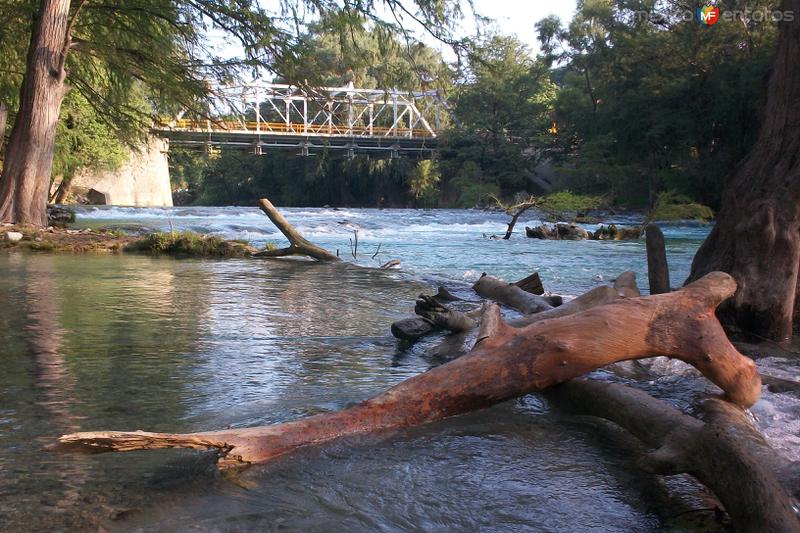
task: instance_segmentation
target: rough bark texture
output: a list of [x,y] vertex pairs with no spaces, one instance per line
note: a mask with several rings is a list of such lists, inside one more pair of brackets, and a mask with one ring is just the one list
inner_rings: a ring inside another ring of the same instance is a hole
[[66,90],[64,61],[69,47],[68,32],[69,0],[42,0],[33,28],[26,64],[26,73],[21,87],[19,108],[10,136],[0,182],[0,221],[43,226],[47,224],[46,211],[53,157],[56,128],[61,104]]
[[649,224],[646,228],[646,244],[648,267],[648,277],[650,294],[659,294],[670,292],[670,285],[669,274],[664,237],[662,232],[659,227],[653,224]]
[[259,206],[272,222],[283,234],[290,241],[290,247],[281,249],[263,251],[253,255],[260,257],[282,257],[294,255],[304,255],[315,259],[319,261],[341,261],[339,257],[316,245],[305,239],[281,214],[267,198],[259,200]]
[[737,531],[770,531],[793,532],[800,531],[800,524],[794,511],[791,493],[780,483],[780,473],[770,468],[776,461],[768,455],[771,450],[744,417],[731,412],[732,406],[716,401],[706,423],[691,417],[641,391],[617,384],[584,380],[575,380],[546,391],[546,397],[579,413],[607,419],[627,430],[654,450],[639,462],[648,470],[661,475],[688,473],[712,490],[728,512]]
[[518,329],[503,323],[497,306],[491,306],[484,314],[475,348],[465,356],[405,381],[384,393],[351,408],[280,425],[180,435],[139,432],[90,432],[61,436],[59,448],[99,452],[178,447],[217,449],[222,467],[263,462],[301,447],[345,436],[391,428],[414,426],[489,406],[505,400],[565,382],[595,369],[618,361],[658,356],[675,357],[693,365],[724,391],[729,400],[743,406],[751,406],[760,396],[761,382],[754,363],[742,355],[730,344],[714,312],[719,303],[732,295],[736,289],[735,280],[723,273],[713,273],[674,293],[625,300],[570,316],[543,321]]
[[725,271],[735,276],[740,288],[731,302],[722,307],[720,316],[724,323],[769,339],[780,340],[791,336],[793,323],[797,320],[798,271],[800,267],[800,144],[800,69],[797,62],[800,57],[800,0],[783,0],[781,9],[794,11],[793,22],[781,22],[778,48],[768,89],[765,112],[758,140],[726,187],[715,227],[695,256],[688,283],[711,271]]
[[5,133],[8,116],[8,109],[5,103],[0,102],[0,152],[1,154],[5,139]]

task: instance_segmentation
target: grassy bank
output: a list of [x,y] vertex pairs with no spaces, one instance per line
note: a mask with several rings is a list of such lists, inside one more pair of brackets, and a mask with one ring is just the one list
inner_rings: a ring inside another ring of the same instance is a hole
[[51,227],[46,229],[11,225],[0,227],[0,250],[60,253],[133,253],[179,257],[224,258],[249,256],[258,250],[243,241],[229,241],[218,237],[189,232],[159,232],[150,234],[143,237],[124,234],[118,231],[101,229],[100,230],[55,228]]

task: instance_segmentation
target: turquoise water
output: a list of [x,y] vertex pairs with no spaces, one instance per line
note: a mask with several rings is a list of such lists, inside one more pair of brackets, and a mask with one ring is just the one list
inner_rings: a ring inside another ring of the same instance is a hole
[[[250,468],[238,480],[220,476],[208,454],[176,450],[90,456],[44,453],[42,447],[64,432],[103,429],[195,431],[273,423],[346,407],[442,362],[430,354],[441,338],[433,337],[409,347],[389,335],[390,322],[411,314],[416,296],[442,283],[469,297],[469,282],[485,271],[515,280],[538,269],[548,290],[575,295],[628,269],[639,271],[641,285],[646,286],[644,248],[641,242],[540,242],[517,235],[508,243],[486,237],[504,232],[504,215],[474,211],[407,211],[287,209],[288,219],[310,238],[345,256],[351,252],[347,227],[359,229],[359,248],[355,263],[328,265],[296,260],[182,260],[136,256],[0,255],[0,358],[5,372],[0,373],[0,529],[6,531],[274,531],[647,531],[659,528],[665,518],[702,505],[695,485],[681,478],[664,482],[635,468],[635,449],[595,423],[564,417],[535,395],[425,427],[349,439],[299,451],[267,465]],[[79,210],[79,225],[190,229],[263,243],[281,240],[262,214],[246,208],[137,209],[87,208]],[[673,285],[680,285],[706,227],[666,227]],[[790,452],[796,450],[793,405],[773,396],[760,408],[773,440]],[[703,381],[678,373],[648,384],[648,390],[686,405],[707,390]],[[365,269],[395,258],[402,262],[400,270]],[[689,496],[677,500],[670,488]]]
[[[502,213],[477,210],[407,210],[282,208],[288,220],[308,238],[352,261],[352,233],[357,229],[359,244],[355,263],[365,266],[378,266],[391,259],[400,259],[402,272],[411,278],[465,283],[475,281],[483,271],[510,280],[522,279],[533,271],[539,272],[547,289],[558,293],[577,294],[608,280],[625,270],[636,270],[646,291],[646,261],[644,241],[613,242],[607,241],[544,241],[525,238],[524,227],[542,223],[534,212],[523,215],[517,225],[517,232],[511,240],[493,239],[504,234],[508,217]],[[97,226],[136,224],[167,231],[171,229],[196,231],[250,241],[259,247],[268,242],[286,243],[282,236],[258,209],[249,207],[144,209],[111,207],[82,208],[79,215],[82,223]],[[680,286],[687,277],[692,256],[709,231],[708,225],[664,225],[673,286]],[[609,220],[624,224],[639,222],[638,218],[623,217]],[[597,225],[586,225],[592,231]]]

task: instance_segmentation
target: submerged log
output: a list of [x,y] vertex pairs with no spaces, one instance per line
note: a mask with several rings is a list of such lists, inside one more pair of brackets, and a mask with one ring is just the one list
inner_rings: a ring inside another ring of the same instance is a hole
[[554,306],[547,298],[530,293],[526,291],[514,284],[511,284],[484,273],[480,278],[473,286],[473,290],[482,297],[499,302],[507,306],[526,314],[536,313],[553,308]]
[[651,472],[662,475],[689,474],[713,491],[731,517],[735,529],[739,531],[800,531],[800,524],[794,509],[791,493],[781,483],[781,467],[775,464],[774,453],[739,410],[739,417],[733,412],[736,408],[725,402],[711,401],[711,412],[705,423],[682,413],[673,407],[638,390],[618,384],[585,380],[574,380],[544,392],[545,396],[574,412],[606,419],[625,429],[654,450],[640,460],[641,466]]
[[650,294],[662,294],[670,291],[669,270],[667,261],[664,237],[662,232],[658,226],[650,223],[646,228],[645,232],[646,236],[646,246],[648,266],[648,275]]
[[462,357],[402,382],[388,391],[351,408],[278,425],[187,434],[106,431],[78,433],[62,436],[55,448],[99,452],[175,447],[216,449],[222,468],[248,463],[264,462],[300,447],[319,443],[345,436],[387,429],[420,425],[489,406],[505,400],[553,386],[614,362],[657,356],[675,357],[693,365],[722,389],[729,400],[743,406],[751,406],[760,396],[761,382],[753,361],[740,354],[729,342],[715,315],[716,307],[736,291],[736,283],[729,275],[714,272],[674,293],[625,300],[566,317],[542,321],[523,328],[513,328],[501,320],[498,306],[492,305],[485,311],[475,348]]
[[267,258],[282,257],[294,255],[304,255],[323,262],[332,261],[341,261],[339,257],[312,243],[303,237],[283,216],[268,199],[264,198],[259,200],[259,207],[269,218],[272,222],[290,242],[290,247],[274,250],[266,250],[253,254],[256,257],[263,257]]

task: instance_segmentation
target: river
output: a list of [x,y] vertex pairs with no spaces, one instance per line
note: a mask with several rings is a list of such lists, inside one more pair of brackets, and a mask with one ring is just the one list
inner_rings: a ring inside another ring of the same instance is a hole
[[[652,530],[664,525],[664,516],[703,506],[700,490],[684,477],[663,481],[637,470],[633,451],[593,422],[565,417],[536,395],[425,427],[349,439],[302,450],[267,465],[251,468],[234,479],[218,474],[208,454],[188,451],[160,451],[84,456],[42,452],[42,447],[64,432],[99,429],[143,429],[157,431],[195,431],[275,423],[351,405],[442,362],[429,354],[436,338],[409,346],[392,339],[388,325],[412,312],[416,295],[442,284],[467,297],[470,283],[485,271],[514,281],[538,270],[547,290],[574,296],[631,268],[646,288],[646,262],[643,242],[575,242],[537,241],[517,235],[508,242],[489,238],[504,233],[506,216],[478,211],[286,209],[287,219],[309,238],[355,263],[328,265],[299,260],[182,260],[138,256],[0,255],[0,342],[4,372],[0,373],[0,529],[8,531],[56,530],[159,531],[409,531],[607,531]],[[263,244],[282,240],[266,218],[253,208],[80,208],[77,225],[192,230]],[[772,443],[787,456],[798,459],[798,401],[785,395],[767,394],[754,410]],[[673,286],[681,285],[692,256],[709,229],[702,226],[665,226]],[[685,408],[712,387],[680,370],[645,385],[648,390]],[[796,378],[797,362],[773,359],[762,363],[777,375]],[[401,260],[400,270],[369,269],[391,259]],[[358,231],[358,254],[352,258],[353,229]],[[669,486],[689,495],[676,499]],[[533,213],[518,228],[537,222]]]

